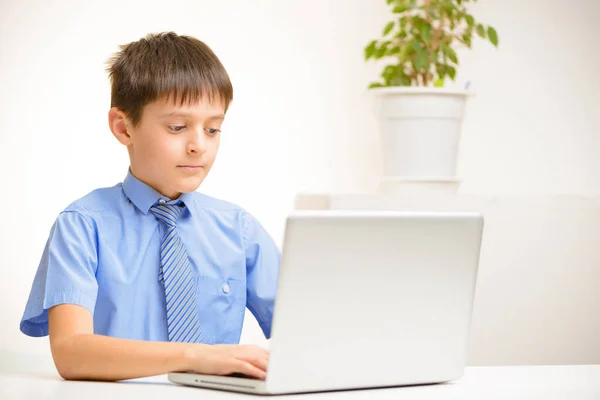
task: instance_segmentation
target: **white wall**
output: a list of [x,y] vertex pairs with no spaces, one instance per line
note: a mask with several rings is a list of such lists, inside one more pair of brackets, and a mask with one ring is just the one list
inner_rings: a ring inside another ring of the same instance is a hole
[[479,19],[490,23],[499,30],[501,43],[498,51],[480,42],[475,51],[464,56],[465,67],[458,74],[459,79],[472,80],[478,96],[470,103],[464,129],[461,164],[465,192],[476,193],[529,194],[600,194],[600,81],[595,77],[600,67],[600,46],[597,39],[600,35],[597,17],[600,13],[600,2],[595,0],[481,0],[473,10]]
[[[306,0],[301,2],[276,0],[184,1],[124,1],[0,1],[0,191],[0,196],[16,210],[5,214],[0,229],[0,267],[6,279],[0,279],[0,367],[9,365],[7,354],[48,355],[47,341],[21,336],[18,325],[39,257],[54,217],[70,202],[97,187],[113,185],[126,175],[127,154],[111,136],[106,123],[110,92],[103,63],[120,45],[152,32],[168,30],[194,35],[208,43],[222,60],[235,84],[235,99],[226,122],[219,159],[201,191],[238,203],[254,213],[280,243],[285,214],[292,208],[296,192],[357,192],[375,189],[381,168],[375,122],[366,86],[380,72],[377,66],[362,62],[363,46],[378,35],[389,16],[384,0]],[[600,14],[600,2],[593,0],[481,0],[473,10],[479,19],[496,27],[500,35],[500,50],[480,41],[472,53],[464,53],[457,81],[471,80],[478,96],[471,100],[465,124],[460,167],[466,193],[528,194],[535,193],[600,194],[600,115],[600,82],[592,72],[600,70],[600,57],[596,40],[600,33],[594,17]],[[244,341],[261,340],[252,320],[244,334]]]

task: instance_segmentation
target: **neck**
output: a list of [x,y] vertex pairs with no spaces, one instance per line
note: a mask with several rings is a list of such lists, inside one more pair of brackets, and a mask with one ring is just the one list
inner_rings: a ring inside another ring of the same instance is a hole
[[157,185],[153,184],[150,180],[141,175],[137,173],[133,166],[129,167],[130,172],[136,179],[150,187],[163,196],[168,198],[172,200],[176,200],[181,196],[181,192],[170,192],[162,189]]

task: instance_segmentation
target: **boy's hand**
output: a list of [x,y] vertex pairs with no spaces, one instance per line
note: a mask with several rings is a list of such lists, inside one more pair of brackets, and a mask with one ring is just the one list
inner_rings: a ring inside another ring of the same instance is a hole
[[193,345],[188,348],[186,357],[190,362],[190,366],[193,371],[197,373],[212,375],[229,375],[235,373],[239,373],[247,375],[263,380],[266,378],[266,372],[269,356],[268,350],[262,348],[254,345]]

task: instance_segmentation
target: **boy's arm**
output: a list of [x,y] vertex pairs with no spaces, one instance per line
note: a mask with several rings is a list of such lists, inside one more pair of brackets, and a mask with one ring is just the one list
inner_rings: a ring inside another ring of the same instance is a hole
[[281,254],[272,238],[255,217],[246,212],[246,222],[244,232],[247,275],[247,307],[256,318],[267,340],[271,337],[271,329],[281,258]]
[[264,380],[268,359],[268,352],[264,349],[254,346],[230,345],[214,345],[143,341],[116,338],[93,334],[93,319],[91,314],[86,308],[71,304],[62,304],[49,309],[49,330],[51,350],[59,374],[66,379],[111,380],[123,380],[163,374],[178,371],[192,371],[204,374],[226,375],[238,372]]

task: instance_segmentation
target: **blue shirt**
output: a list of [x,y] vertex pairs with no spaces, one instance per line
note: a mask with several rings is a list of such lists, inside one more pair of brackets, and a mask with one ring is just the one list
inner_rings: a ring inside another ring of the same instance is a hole
[[[137,179],[129,172],[124,182],[113,187],[98,189],[71,204],[58,216],[52,228],[38,268],[20,326],[22,332],[30,336],[48,336],[48,309],[59,304],[76,304],[87,308],[93,315],[94,333],[121,338],[157,341],[168,341],[164,288],[158,280],[160,264],[159,247],[165,228],[149,210],[160,198],[171,201]],[[246,306],[256,318],[265,336],[269,339],[280,261],[280,253],[273,240],[254,217],[239,207],[196,192],[182,194],[178,199],[186,205],[178,222],[178,230],[189,257],[194,278],[204,343],[239,343]]]

